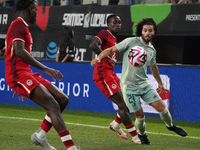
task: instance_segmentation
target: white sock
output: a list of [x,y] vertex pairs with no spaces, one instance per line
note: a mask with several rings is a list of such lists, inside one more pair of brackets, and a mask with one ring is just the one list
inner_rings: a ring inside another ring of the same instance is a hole
[[136,129],[137,127],[138,134],[143,135],[145,135],[146,125],[145,121],[145,117],[141,119],[137,118],[136,117],[135,124]]
[[[111,124],[112,124],[113,128],[120,128],[120,124],[118,123],[114,120],[113,120]],[[120,116],[117,112],[117,117],[120,118]]]
[[67,149],[69,150],[79,150],[75,147],[77,146],[72,146]]
[[43,139],[47,137],[46,136],[47,133],[40,127],[36,133],[36,134],[39,139]]
[[117,128],[115,129],[120,128],[120,124],[118,124],[114,119],[111,124],[112,124],[113,128]]
[[166,108],[161,112],[159,112],[161,119],[163,120],[167,127],[172,127],[173,126],[172,119],[171,115],[167,108]]

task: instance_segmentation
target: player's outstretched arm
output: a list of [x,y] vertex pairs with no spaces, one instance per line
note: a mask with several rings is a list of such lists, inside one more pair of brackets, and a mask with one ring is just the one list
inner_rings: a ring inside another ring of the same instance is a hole
[[105,58],[111,54],[112,53],[117,51],[119,50],[115,47],[117,46],[113,46],[113,47],[107,49],[103,51],[99,54],[97,58],[96,58],[91,61],[91,65],[93,66],[97,63],[100,63],[101,59]]
[[[99,55],[103,50],[101,48],[101,43],[99,39],[95,37],[94,37],[91,42],[89,46],[90,50],[91,48],[95,54]],[[117,60],[109,57],[108,55],[106,58],[107,59],[108,59],[110,63],[114,66],[116,66],[116,64]]]
[[14,44],[15,52],[16,56],[17,56],[23,60],[25,62],[29,64],[30,64],[30,65],[42,70],[46,73],[50,75],[53,79],[55,82],[55,77],[60,81],[63,76],[60,72],[60,71],[50,68],[44,65],[31,56],[25,49],[24,43],[21,41],[16,41],[12,44]]
[[14,45],[15,52],[16,56],[17,56],[23,60],[25,62],[29,64],[30,64],[30,65],[42,70],[47,67],[39,62],[28,53],[25,49],[25,44],[21,41],[14,41],[13,45]]

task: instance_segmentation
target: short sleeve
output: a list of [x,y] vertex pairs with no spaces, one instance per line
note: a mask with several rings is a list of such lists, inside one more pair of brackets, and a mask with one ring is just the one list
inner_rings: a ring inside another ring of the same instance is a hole
[[127,38],[125,39],[119,43],[115,45],[117,48],[119,52],[120,52],[127,49],[129,46],[129,44],[132,39],[133,38]]
[[21,40],[21,41],[25,42],[26,27],[23,22],[19,21],[15,22],[12,26],[12,27],[10,31],[10,35],[13,39],[13,41],[17,40]]
[[99,39],[102,44],[105,40],[106,42],[108,37],[108,32],[105,30],[101,30],[95,37]]

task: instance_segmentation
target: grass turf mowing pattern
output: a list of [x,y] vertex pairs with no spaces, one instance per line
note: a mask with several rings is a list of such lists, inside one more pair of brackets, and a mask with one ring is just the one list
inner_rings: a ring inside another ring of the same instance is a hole
[[[149,139],[153,145],[140,145],[132,143],[130,134],[125,130],[129,137],[127,140],[119,138],[115,132],[108,130],[108,126],[111,121],[115,118],[116,114],[101,113],[97,113],[86,111],[68,110],[64,110],[63,115],[64,120],[68,129],[69,130],[75,144],[76,145],[81,147],[81,150],[145,150],[143,149],[152,150],[198,150],[200,146],[200,128],[199,130],[200,123],[196,123],[181,121],[174,121],[175,124],[184,128],[188,133],[188,137],[173,136],[175,133],[168,131],[161,119],[155,118],[146,118],[146,122],[147,134]],[[0,150],[42,150],[42,148],[31,143],[30,137],[32,133],[37,131],[46,113],[44,109],[40,107],[24,106],[8,104],[0,104],[0,116],[17,117],[35,119],[39,120],[25,120],[6,118],[0,118]],[[56,131],[52,128],[47,135],[48,140],[50,144],[59,150],[63,150],[65,149],[64,145],[61,141]],[[79,123],[83,125],[69,124],[66,122],[75,123]],[[84,124],[91,125],[97,125],[93,127],[84,126]],[[160,135],[156,133],[170,134],[168,135]],[[134,123],[134,116],[131,116]],[[96,127],[101,125],[103,128]],[[124,125],[120,126],[124,129]]]

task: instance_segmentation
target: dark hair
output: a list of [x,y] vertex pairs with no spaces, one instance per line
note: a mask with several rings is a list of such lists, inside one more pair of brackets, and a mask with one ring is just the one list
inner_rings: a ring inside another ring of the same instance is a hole
[[111,20],[119,16],[115,14],[112,14],[108,16],[107,19],[107,24],[110,23]]
[[61,38],[59,42],[60,52],[62,52],[66,50],[67,46],[67,44],[69,41],[73,41],[73,37],[72,33],[73,29],[71,26],[65,26],[62,32],[62,34]]
[[156,23],[153,19],[154,18],[145,18],[143,19],[139,22],[138,23],[136,26],[136,33],[135,31],[136,35],[137,36],[141,36],[142,34],[142,30],[144,25],[152,25],[155,31],[155,35],[154,36],[156,35],[158,29],[158,25]]
[[15,12],[23,10],[28,8],[36,2],[35,0],[17,0],[15,7],[14,5],[15,9]]

